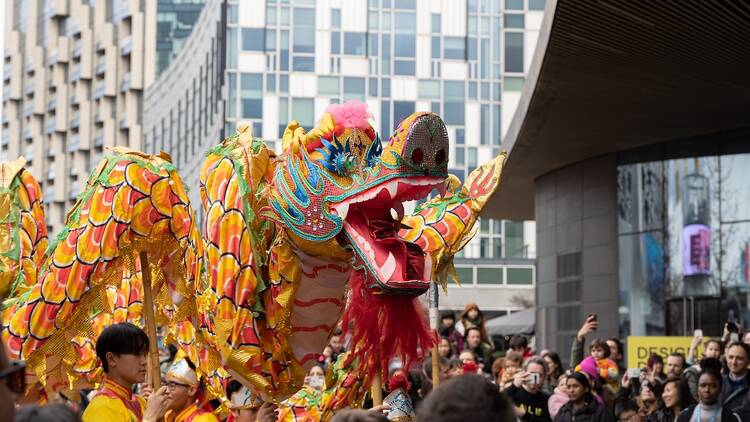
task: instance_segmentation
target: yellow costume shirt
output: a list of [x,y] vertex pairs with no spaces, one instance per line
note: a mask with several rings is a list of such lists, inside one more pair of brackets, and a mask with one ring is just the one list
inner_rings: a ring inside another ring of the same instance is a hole
[[105,380],[104,383],[86,408],[82,416],[82,422],[99,422],[103,421],[114,422],[138,422],[142,421],[146,403],[143,398],[133,395],[130,390],[110,380]]
[[192,404],[175,416],[174,411],[170,410],[165,416],[165,422],[219,422],[218,417],[214,414],[198,408],[195,404]]

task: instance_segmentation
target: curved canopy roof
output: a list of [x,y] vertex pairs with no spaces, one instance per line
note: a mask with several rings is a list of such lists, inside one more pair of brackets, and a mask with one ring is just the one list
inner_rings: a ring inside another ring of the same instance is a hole
[[486,209],[487,215],[495,218],[534,219],[534,180],[545,173],[588,158],[650,144],[750,125],[750,6],[746,2],[690,0],[675,2],[644,0],[623,1],[615,0],[582,1],[578,0],[547,0],[544,21],[520,102],[502,146],[509,154],[501,187]]

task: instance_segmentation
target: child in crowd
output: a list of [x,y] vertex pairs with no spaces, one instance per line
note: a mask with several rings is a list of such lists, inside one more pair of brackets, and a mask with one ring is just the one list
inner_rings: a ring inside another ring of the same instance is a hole
[[602,380],[602,383],[610,386],[613,391],[619,389],[620,376],[617,364],[609,358],[610,352],[610,348],[604,340],[596,339],[591,344],[589,350],[590,356],[586,358],[576,367],[576,371],[584,371],[590,375],[594,375]]

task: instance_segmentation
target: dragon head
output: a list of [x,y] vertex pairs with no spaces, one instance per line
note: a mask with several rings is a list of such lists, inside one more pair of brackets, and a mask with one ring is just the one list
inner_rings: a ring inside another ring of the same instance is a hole
[[432,264],[429,256],[416,244],[401,239],[398,234],[404,211],[403,202],[426,197],[433,189],[443,187],[448,173],[448,137],[444,123],[436,114],[417,112],[403,120],[385,146],[368,122],[369,114],[364,103],[349,102],[342,105],[331,105],[316,128],[307,133],[294,121],[287,127],[284,137],[284,151],[275,169],[274,178],[268,193],[269,206],[264,214],[284,225],[294,245],[309,254],[351,260],[355,270],[364,272],[365,286],[373,292],[391,295],[419,295],[427,289],[432,275]]

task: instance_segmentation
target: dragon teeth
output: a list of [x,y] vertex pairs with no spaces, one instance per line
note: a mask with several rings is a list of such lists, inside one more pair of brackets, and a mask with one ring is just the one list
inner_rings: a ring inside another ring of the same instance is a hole
[[344,202],[339,204],[335,206],[335,209],[342,220],[345,220],[348,214],[349,208],[349,204],[348,202]]
[[389,252],[388,256],[385,262],[381,268],[381,277],[384,282],[389,280],[395,271],[396,267],[395,257]]

